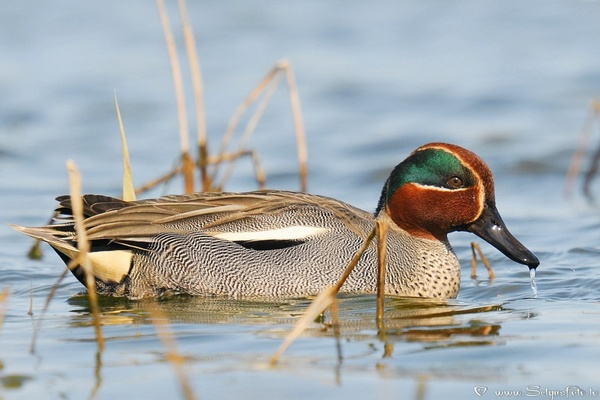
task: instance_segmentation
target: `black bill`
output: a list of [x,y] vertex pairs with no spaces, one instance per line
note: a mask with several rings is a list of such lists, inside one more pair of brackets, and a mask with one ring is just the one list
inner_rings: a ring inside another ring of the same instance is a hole
[[526,265],[531,269],[535,269],[539,264],[538,258],[515,238],[507,229],[499,213],[494,205],[487,205],[482,214],[476,221],[466,227],[465,230],[472,232],[489,243],[513,261]]

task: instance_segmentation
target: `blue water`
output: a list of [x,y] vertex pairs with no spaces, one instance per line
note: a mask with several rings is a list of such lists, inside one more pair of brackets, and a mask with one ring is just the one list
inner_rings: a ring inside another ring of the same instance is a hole
[[[598,52],[600,5],[597,1],[459,1],[320,2],[228,1],[188,4],[202,65],[210,149],[215,149],[235,108],[279,59],[289,59],[296,77],[308,143],[310,192],[335,197],[372,211],[389,170],[418,145],[435,140],[457,143],[483,156],[495,174],[497,204],[510,230],[541,258],[535,295],[527,269],[510,261],[488,245],[480,243],[497,276],[491,282],[482,267],[476,279],[470,279],[470,241],[479,239],[461,232],[450,236],[464,268],[462,289],[456,301],[440,302],[386,299],[385,336],[379,335],[374,322],[375,302],[371,295],[340,298],[341,363],[328,313],[324,324],[315,323],[284,355],[277,367],[268,367],[268,360],[310,302],[298,299],[276,304],[182,298],[159,303],[168,320],[195,396],[199,398],[375,398],[454,399],[497,398],[503,391],[513,398],[600,397],[598,369],[600,354],[600,212],[580,194],[581,181],[577,182],[570,200],[563,196],[565,174],[591,104],[600,92],[600,59]],[[81,172],[85,192],[120,195],[121,155],[113,96],[117,94],[128,139],[135,183],[140,185],[170,170],[178,158],[177,117],[168,59],[154,2],[93,1],[60,5],[31,0],[2,4],[0,15],[0,287],[10,290],[0,337],[0,398],[182,398],[179,382],[153,325],[148,303],[106,300],[100,302],[106,348],[98,358],[87,299],[74,296],[83,289],[70,275],[61,282],[43,320],[34,354],[29,353],[31,341],[46,298],[64,266],[46,246],[41,262],[26,258],[31,241],[8,228],[6,224],[38,225],[46,222],[55,204],[54,197],[68,191],[65,162],[73,158]],[[278,90],[249,144],[260,155],[270,188],[298,189],[295,147],[286,90]],[[256,188],[251,162],[242,159],[225,189],[239,191]],[[180,179],[147,193],[146,197],[182,191]],[[187,94],[191,133],[195,130],[190,89]],[[179,29],[176,7],[169,4],[172,27]],[[587,151],[598,145],[598,124]],[[187,60],[179,49],[185,75]],[[479,397],[476,386],[489,388]]]

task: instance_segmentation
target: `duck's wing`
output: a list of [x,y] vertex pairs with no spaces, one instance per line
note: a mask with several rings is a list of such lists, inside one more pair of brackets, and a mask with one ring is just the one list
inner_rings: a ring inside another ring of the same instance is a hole
[[[83,195],[84,222],[90,247],[89,258],[94,268],[95,276],[105,282],[120,282],[129,272],[132,264],[133,250],[145,251],[163,235],[183,235],[193,232],[199,232],[255,250],[272,250],[299,245],[320,235],[354,232],[358,237],[365,237],[373,218],[371,214],[331,198],[292,192],[276,191],[262,191],[245,193],[200,193],[129,202],[107,196]],[[70,197],[58,197],[57,217],[55,223],[40,227],[12,227],[21,232],[51,245],[71,268],[76,277],[83,282],[83,275],[78,266],[68,262],[79,257],[78,240]]]
[[[153,199],[129,202],[107,196],[83,195],[86,232],[90,241],[107,241],[133,247],[149,243],[158,235],[164,233],[175,233],[204,232],[209,235],[236,242],[281,241],[299,240],[318,234],[341,224],[359,236],[364,236],[364,221],[373,218],[371,214],[331,198],[302,193],[282,191],[258,191],[242,193],[196,193],[188,195],[174,195]],[[56,224],[38,228],[19,228],[21,232],[50,243],[49,236],[61,240],[78,241],[74,231],[71,202],[68,196],[58,197],[59,205],[56,209],[60,214]]]

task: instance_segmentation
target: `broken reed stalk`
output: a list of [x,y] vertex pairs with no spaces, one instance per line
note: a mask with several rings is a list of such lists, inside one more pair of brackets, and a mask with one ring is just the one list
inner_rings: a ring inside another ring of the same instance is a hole
[[383,331],[384,325],[383,320],[384,311],[385,289],[386,256],[388,226],[386,220],[377,220],[377,246],[378,264],[377,287],[376,321],[376,324],[379,331]]
[[211,182],[209,178],[207,170],[208,164],[208,152],[206,134],[206,120],[204,108],[203,92],[203,88],[200,65],[197,52],[192,28],[188,16],[187,8],[185,0],[178,0],[178,5],[182,27],[184,43],[189,64],[194,100],[194,107],[196,116],[198,151],[198,166],[200,170],[202,189],[204,192],[211,190]]
[[85,281],[88,292],[93,323],[98,347],[98,351],[102,351],[104,347],[104,342],[102,334],[99,313],[98,299],[95,289],[95,277],[92,264],[88,256],[90,247],[85,228],[83,212],[83,201],[81,195],[81,181],[79,173],[73,161],[69,160],[67,163],[67,167],[69,178],[70,195],[72,214],[74,219],[77,242],[78,254],[78,263],[83,269],[85,273]]
[[194,164],[190,155],[189,150],[188,126],[182,76],[173,34],[169,23],[168,14],[163,0],[157,0],[157,4],[162,27],[165,38],[171,69],[177,106],[179,127],[179,131],[181,150],[181,160],[185,189],[185,193],[192,193],[194,189],[193,174]]
[[375,225],[363,242],[362,246],[359,248],[335,285],[324,289],[317,296],[311,303],[303,315],[294,326],[292,330],[286,337],[282,343],[270,359],[270,364],[275,365],[283,353],[296,338],[314,321],[316,317],[329,307],[335,301],[335,297],[362,256],[373,240],[376,234],[377,227]]
[[151,317],[151,321],[160,340],[163,346],[166,350],[166,358],[173,366],[185,399],[188,400],[192,400],[196,398],[190,384],[184,368],[185,362],[185,358],[181,356],[177,349],[176,343],[173,332],[170,329],[165,315],[159,307],[157,302],[153,301],[147,309],[149,312]]
[[483,253],[479,245],[475,242],[471,242],[472,257],[471,264],[471,278],[474,279],[476,278],[476,265],[477,253],[483,264],[488,272],[488,276],[490,280],[494,279],[495,277],[494,273],[487,259]]
[[[246,154],[244,148],[250,137],[255,130],[276,89],[281,77],[278,73],[266,86],[263,94],[256,108],[250,117],[245,129],[238,143],[238,150],[232,154]],[[222,176],[221,181],[217,187],[221,190],[231,175],[233,171],[234,164],[231,161],[227,169]],[[238,158],[237,157],[233,158],[229,157],[232,161]]]
[[[583,126],[576,150],[574,152],[566,175],[564,187],[564,194],[566,197],[570,197],[576,177],[581,168],[586,149],[593,130],[594,121],[600,118],[600,101],[594,100],[591,105]],[[584,185],[584,192],[586,191],[585,184]],[[588,191],[589,189],[589,182],[588,184]]]

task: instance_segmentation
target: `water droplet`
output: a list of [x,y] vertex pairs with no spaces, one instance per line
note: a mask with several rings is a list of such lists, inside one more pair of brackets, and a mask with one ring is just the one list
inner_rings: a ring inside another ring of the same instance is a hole
[[538,292],[537,287],[537,283],[535,279],[536,273],[536,269],[534,268],[529,269],[531,281],[531,286],[534,296],[537,296]]

